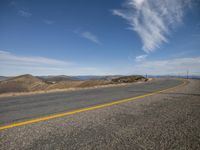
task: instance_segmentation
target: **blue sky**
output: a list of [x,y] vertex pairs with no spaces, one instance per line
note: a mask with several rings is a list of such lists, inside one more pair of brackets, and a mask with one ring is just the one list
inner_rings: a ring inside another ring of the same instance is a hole
[[11,76],[29,73],[35,75],[57,75],[61,74],[70,75],[103,75],[122,74],[126,75],[131,74],[185,74],[188,69],[191,74],[200,75],[200,8],[200,2],[197,0],[83,0],[60,0],[54,1],[48,0],[40,1],[36,0],[32,1],[20,0],[0,0],[0,75],[6,75]]

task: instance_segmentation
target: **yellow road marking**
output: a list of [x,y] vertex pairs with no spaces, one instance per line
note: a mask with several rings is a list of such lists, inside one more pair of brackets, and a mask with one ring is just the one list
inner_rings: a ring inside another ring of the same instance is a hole
[[130,98],[124,99],[117,101],[109,103],[99,105],[95,106],[89,107],[84,108],[72,111],[58,114],[52,115],[46,117],[38,118],[26,121],[14,123],[3,126],[0,127],[0,131],[1,130],[7,129],[15,127],[29,124],[52,119],[61,117],[75,114],[77,113],[89,111],[105,107],[108,107],[109,106],[118,104],[123,103],[134,100],[142,98],[149,96],[150,96],[161,93],[166,91],[171,90],[178,87],[182,86],[186,84],[185,80],[183,83],[177,86],[163,90],[154,92],[147,94],[145,94],[143,95]]

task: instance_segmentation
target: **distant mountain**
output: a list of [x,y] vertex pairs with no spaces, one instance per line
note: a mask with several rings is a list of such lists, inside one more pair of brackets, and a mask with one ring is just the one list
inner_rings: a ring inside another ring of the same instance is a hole
[[9,77],[4,76],[0,76],[0,81],[2,81],[8,79]]
[[77,78],[70,76],[63,75],[60,75],[56,76],[38,76],[38,78],[39,78],[46,82],[57,82],[64,81],[75,80],[79,80]]
[[88,75],[84,76],[71,76],[74,77],[77,79],[82,80],[111,80],[115,78],[122,77],[122,75],[116,75],[102,76]]
[[85,80],[111,80],[115,78],[121,77],[121,75],[117,75],[101,76],[90,75],[76,76],[69,76],[63,75],[60,75],[56,76],[39,76],[37,77],[47,82],[55,82],[66,81],[73,80],[71,81],[82,80],[80,81]]

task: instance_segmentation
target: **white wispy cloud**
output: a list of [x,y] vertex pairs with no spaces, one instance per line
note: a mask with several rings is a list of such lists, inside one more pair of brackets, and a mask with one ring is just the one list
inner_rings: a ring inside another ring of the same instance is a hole
[[65,61],[61,60],[44,57],[38,56],[24,56],[18,55],[11,53],[8,51],[0,50],[0,75],[5,75],[5,76],[9,75],[12,76],[17,75],[24,74],[43,75],[59,75],[63,74],[70,75],[93,75],[104,74],[100,70],[94,67],[88,66],[83,66],[79,64],[72,62]]
[[18,13],[20,16],[28,18],[32,16],[32,13],[29,12],[21,9],[22,10],[18,10]]
[[81,37],[85,38],[91,41],[92,42],[97,43],[95,44],[100,44],[100,42],[97,36],[92,33],[88,31],[86,31],[81,33],[80,32]]
[[175,58],[171,59],[159,60],[152,60],[152,61],[144,59],[138,62],[133,59],[132,60],[133,63],[129,65],[117,66],[110,66],[108,65],[101,68],[93,66],[83,66],[79,64],[73,62],[69,62],[45,57],[25,56],[18,55],[11,53],[7,51],[0,51],[0,75],[17,75],[29,73],[35,75],[59,75],[63,74],[70,75],[103,75],[126,74],[124,75],[131,74],[146,74],[144,73],[155,75],[164,75],[168,74],[179,75],[184,75],[188,69],[190,72],[190,74],[196,75],[200,75],[200,56],[194,57]]
[[16,1],[12,1],[11,0],[10,5],[16,9],[17,10],[17,14],[20,16],[28,18],[32,16],[32,14],[29,10],[28,12],[28,9],[22,6]]
[[[132,69],[133,73],[143,74],[146,73],[155,75],[158,74],[182,74],[186,73],[187,70],[190,70],[191,74],[195,74],[195,72],[200,72],[200,57],[187,57],[183,58],[176,58],[164,60],[145,61],[133,65]],[[199,73],[198,75],[200,75]]]
[[149,75],[186,75],[188,69],[190,75],[199,75],[200,77],[200,56],[195,56],[197,57],[188,57],[178,58],[166,59],[160,60],[162,59],[152,60],[145,60],[138,62],[131,58],[130,61],[132,61],[132,63],[121,66],[122,65],[111,66],[107,66],[107,68],[103,68],[105,74],[110,75],[116,74],[127,75],[134,75],[132,74],[145,75],[146,73]]
[[126,2],[123,6],[123,9],[116,9],[112,11],[113,14],[119,16],[128,21],[129,25],[130,25],[130,29],[138,33],[143,43],[143,50],[148,53],[153,51],[160,47],[162,44],[168,42],[168,38],[167,37],[171,32],[173,28],[179,25],[182,21],[184,15],[187,8],[191,6],[191,4],[192,0],[126,0]]
[[140,56],[136,56],[135,61],[139,62],[144,61],[147,56],[148,55],[138,55]]
[[27,56],[19,56],[11,53],[7,51],[0,51],[0,60],[1,64],[6,64],[21,65],[25,66],[26,65],[35,65],[33,66],[40,65],[70,65],[70,63],[63,61],[49,58],[43,57],[35,57],[31,56],[33,57]]

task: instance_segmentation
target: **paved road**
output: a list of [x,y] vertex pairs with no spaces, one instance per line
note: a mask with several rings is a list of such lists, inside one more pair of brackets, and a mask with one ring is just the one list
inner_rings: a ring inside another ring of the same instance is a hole
[[[156,150],[167,149],[165,150],[174,149],[200,150],[200,80],[189,80],[187,84],[181,87],[162,93],[119,104],[106,107],[59,118],[12,128],[0,131],[0,150],[9,150],[13,149],[20,150],[26,150],[31,149],[40,150],[58,149],[60,150],[71,149],[75,150],[80,149],[89,150],[87,149],[112,150],[149,149]],[[136,85],[135,86],[121,87],[122,92],[111,93],[112,96],[116,95],[121,96],[119,99],[123,98],[123,93],[127,91],[128,96],[140,95],[144,93],[177,85],[181,81],[169,80],[156,80],[151,83]],[[105,90],[103,89],[96,89],[96,96],[99,91]],[[108,95],[112,91],[110,87],[105,91],[109,90]],[[89,91],[78,91],[85,93],[90,93],[90,89]],[[89,100],[93,101],[93,97],[88,96]],[[19,100],[14,102],[13,103],[14,107]],[[54,96],[50,94],[49,97]],[[108,99],[111,101],[115,99]]]
[[52,114],[64,112],[73,110],[86,107],[102,104],[123,99],[156,91],[164,89],[175,86],[181,83],[183,81],[168,79],[158,79],[160,80],[155,80],[148,83],[136,84],[120,87],[112,87],[96,89],[90,89],[86,90],[69,92],[55,93],[44,94],[28,96],[22,96],[6,98],[0,98],[0,125],[29,119],[36,118]]

